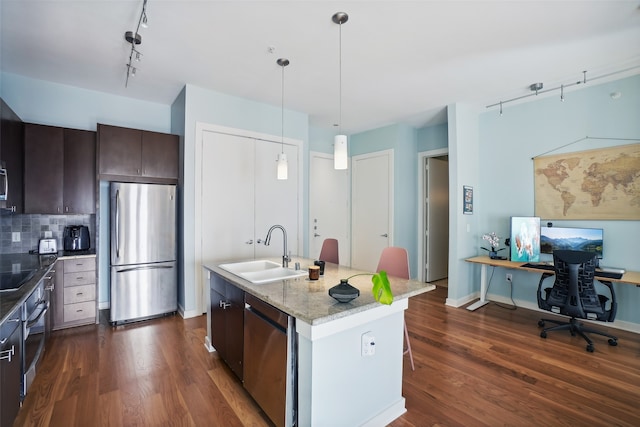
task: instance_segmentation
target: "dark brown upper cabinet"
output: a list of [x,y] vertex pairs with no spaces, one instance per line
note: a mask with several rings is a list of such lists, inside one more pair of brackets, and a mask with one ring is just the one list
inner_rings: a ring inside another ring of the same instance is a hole
[[0,161],[3,161],[8,174],[8,185],[7,200],[4,202],[0,202],[0,207],[5,207],[16,213],[23,213],[23,171],[24,155],[23,138],[24,124],[17,114],[0,98],[1,121],[0,126]]
[[137,182],[177,183],[178,177],[178,161],[179,139],[176,135],[98,124],[98,155],[99,175],[100,179],[109,180],[123,180]]
[[63,197],[64,213],[96,213],[96,164],[96,132],[83,130],[64,129],[64,148]]
[[95,213],[96,176],[95,169],[95,132],[32,124],[26,123],[24,130],[24,212],[42,214],[88,214]]

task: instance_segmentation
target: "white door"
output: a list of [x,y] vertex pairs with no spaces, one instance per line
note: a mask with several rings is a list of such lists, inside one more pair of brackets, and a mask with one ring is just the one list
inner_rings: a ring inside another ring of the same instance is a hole
[[254,140],[245,137],[205,131],[203,133],[202,152],[202,232],[200,237],[202,246],[202,262],[240,258],[254,258],[254,171],[255,167]]
[[300,216],[299,195],[298,147],[284,144],[289,161],[288,180],[276,180],[276,159],[282,144],[247,137],[206,131],[203,134],[202,161],[202,262],[235,259],[250,259],[256,257],[282,256],[284,252],[281,231],[275,231],[270,247],[262,244],[270,226],[280,224],[287,230],[288,250],[295,254],[299,254],[299,220]]
[[310,243],[309,256],[315,259],[318,257],[325,237],[338,239],[340,264],[350,266],[350,250],[349,229],[350,219],[349,192],[349,170],[335,170],[333,164],[333,156],[327,154],[312,152],[310,156],[309,185],[309,235]]
[[430,282],[448,277],[449,219],[448,160],[433,158],[426,158],[426,171],[425,178],[426,198],[425,221],[427,225],[425,234],[426,238],[426,246],[425,250],[426,258],[425,266],[426,272],[425,282]]
[[269,246],[262,244],[270,227],[276,224],[282,225],[287,232],[287,251],[294,255],[301,255],[302,246],[298,246],[299,213],[298,208],[298,147],[284,144],[284,148],[288,161],[288,180],[277,180],[276,173],[276,159],[282,148],[281,144],[263,141],[256,141],[255,150],[255,240],[255,256],[259,258],[266,257],[282,256],[284,252],[282,231],[275,229]]
[[375,272],[382,250],[393,244],[392,227],[393,190],[393,149],[352,157],[352,268]]

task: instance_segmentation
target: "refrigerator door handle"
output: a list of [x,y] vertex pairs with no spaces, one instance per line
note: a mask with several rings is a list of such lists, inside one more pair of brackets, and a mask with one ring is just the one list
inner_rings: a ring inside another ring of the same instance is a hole
[[119,190],[116,191],[115,204],[115,219],[116,249],[116,257],[118,258],[120,257],[119,252],[119,219]]
[[117,273],[121,273],[135,271],[143,270],[162,269],[170,269],[174,268],[174,266],[162,265],[150,265],[146,266],[139,266],[127,268],[120,269],[116,270]]

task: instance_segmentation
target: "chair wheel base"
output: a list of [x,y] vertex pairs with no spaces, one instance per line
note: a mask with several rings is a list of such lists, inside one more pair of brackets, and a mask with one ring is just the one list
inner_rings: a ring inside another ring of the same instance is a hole
[[544,327],[545,326],[545,322],[543,320],[539,320],[538,322],[538,326],[540,327]]
[[611,338],[611,339],[608,340],[609,345],[612,346],[617,346],[618,343],[616,339]]
[[594,348],[593,344],[588,344],[586,347],[586,351],[593,353],[594,352]]
[[543,338],[547,338],[547,333],[544,331],[543,330],[540,334],[540,337]]

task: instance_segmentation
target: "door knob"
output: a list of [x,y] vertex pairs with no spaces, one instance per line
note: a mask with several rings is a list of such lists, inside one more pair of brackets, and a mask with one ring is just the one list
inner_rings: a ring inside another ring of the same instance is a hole
[[389,234],[385,233],[380,235],[382,236],[380,237],[385,237],[385,238],[389,236],[387,235]]
[[251,239],[245,242],[245,243],[249,245],[252,244],[253,244],[253,239]]
[[320,237],[321,235],[317,233],[314,233],[314,237]]

